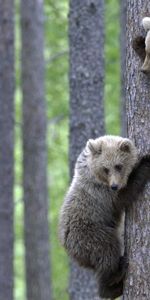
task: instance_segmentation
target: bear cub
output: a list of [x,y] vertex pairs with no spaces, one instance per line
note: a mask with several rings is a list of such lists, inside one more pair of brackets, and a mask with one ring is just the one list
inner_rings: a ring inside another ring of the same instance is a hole
[[127,267],[127,262],[125,257],[121,253],[121,242],[118,233],[118,227],[120,223],[122,215],[126,207],[129,207],[135,201],[143,190],[146,184],[150,179],[150,155],[146,155],[139,159],[136,148],[133,142],[129,139],[115,136],[104,136],[94,140],[90,139],[81,153],[78,158],[75,167],[74,176],[60,213],[59,234],[61,242],[70,256],[76,260],[80,265],[94,270],[97,279],[100,297],[113,299],[120,296],[123,290],[123,281]]

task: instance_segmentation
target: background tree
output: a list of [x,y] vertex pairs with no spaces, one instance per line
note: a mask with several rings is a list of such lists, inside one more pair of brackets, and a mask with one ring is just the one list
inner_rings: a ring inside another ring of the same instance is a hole
[[14,163],[13,156],[14,138],[13,140],[14,130],[14,10],[13,1],[8,0],[4,1],[0,0],[0,55],[1,59],[0,66],[0,231],[1,229],[0,238],[0,299],[13,300],[13,185],[14,181],[13,170]]
[[[141,65],[142,63],[132,48],[132,42],[134,38],[142,34],[143,32],[141,25],[142,18],[150,13],[150,4],[148,0],[141,0],[133,1],[127,0],[127,40],[126,38],[127,45],[126,72],[126,89],[127,93],[126,97],[127,105],[127,111],[128,133],[129,137],[135,141],[135,143],[139,150],[140,154],[149,153],[150,151],[150,107],[149,103],[150,91],[150,75],[146,75],[140,72]],[[150,280],[149,271],[150,263],[149,265],[150,257],[150,241],[149,237],[150,231],[149,225],[150,215],[150,203],[149,198],[150,192],[150,188],[146,188],[144,195],[140,195],[138,203],[134,204],[132,211],[127,212],[126,229],[126,243],[127,253],[129,257],[129,267],[127,279],[125,283],[125,286],[123,299],[142,300],[149,299],[149,292]]]
[[[104,134],[104,119],[103,96],[103,81],[104,73],[103,44],[104,41],[103,36],[104,27],[103,22],[103,0],[96,0],[92,1],[86,0],[70,0],[69,28],[70,52],[70,152],[69,156],[70,160],[70,177],[73,176],[74,165],[77,157],[85,145],[87,140],[90,138],[94,138]],[[79,267],[76,263],[72,261],[71,266],[71,270],[69,292],[71,300],[93,300],[97,295],[97,289],[93,273],[84,269]]]
[[46,137],[46,111],[44,97],[44,64],[43,49],[44,45],[43,36],[43,1],[25,0],[21,0],[21,16],[22,38],[22,77],[23,99],[23,162],[24,170],[23,177],[25,216],[25,240],[26,262],[27,300],[46,300],[51,299],[50,282],[49,243],[48,221],[47,184],[47,176],[46,172],[47,164]]
[[125,82],[126,78],[125,74],[126,68],[126,20],[126,1],[122,0],[121,0],[120,5],[120,29],[121,27],[120,36],[120,41],[121,65],[121,88],[121,133],[123,137],[126,137],[127,135],[127,125],[126,106],[126,86]]

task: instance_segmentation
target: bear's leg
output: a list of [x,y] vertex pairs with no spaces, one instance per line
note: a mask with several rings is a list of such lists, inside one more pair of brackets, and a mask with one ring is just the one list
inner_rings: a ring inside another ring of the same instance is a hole
[[125,276],[127,269],[128,264],[127,263],[125,258],[121,256],[119,266],[117,271],[113,273],[113,272],[104,273],[101,277],[100,275],[99,286],[99,293],[100,297],[105,298],[109,298],[114,299],[122,295],[123,289],[123,280]]
[[103,253],[97,261],[97,265],[96,272],[99,288],[99,295],[103,298],[114,298],[119,297],[122,293],[123,284],[123,280],[125,276],[127,268],[128,265],[126,260],[125,257],[121,257],[121,253],[120,246],[118,239],[114,235],[113,239],[111,235],[111,241],[110,239],[109,244],[103,245]]
[[123,280],[126,274],[128,266],[128,262],[126,256],[121,256],[120,259],[118,269],[115,273],[110,274],[108,279],[107,280],[109,286],[114,286],[112,285],[117,284]]
[[122,207],[124,205],[125,207],[131,205],[132,202],[137,200],[139,196],[140,193],[143,192],[144,189],[147,182],[150,181],[150,155],[146,155],[142,157],[138,164],[133,170],[129,176],[128,183],[127,181],[127,186],[121,190],[120,189],[118,200],[119,198],[118,205],[119,203]]
[[101,298],[110,299],[115,299],[121,296],[123,292],[123,280],[118,283],[119,284],[114,284],[113,286],[109,286],[105,283],[101,281],[101,285],[99,287],[99,295]]

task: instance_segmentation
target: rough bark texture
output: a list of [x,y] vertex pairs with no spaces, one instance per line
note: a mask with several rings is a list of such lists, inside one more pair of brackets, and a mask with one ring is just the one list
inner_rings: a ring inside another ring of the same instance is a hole
[[14,142],[13,138],[14,116],[14,46],[14,40],[13,1],[8,0],[4,1],[0,0],[0,299],[13,300],[13,152]]
[[[104,134],[104,119],[103,96],[103,79],[104,71],[103,48],[103,0],[70,0],[69,28],[70,52],[70,175],[72,178],[75,161],[77,157],[89,138],[94,138]],[[71,266],[71,270],[69,292],[71,300],[95,300],[99,299],[97,295],[97,288],[95,279],[93,273],[80,267],[72,261]]]
[[121,0],[120,11],[120,29],[121,27],[120,35],[120,40],[121,58],[121,133],[123,137],[126,137],[127,135],[127,124],[126,107],[126,86],[125,82],[126,78],[125,74],[126,66],[126,21],[127,23],[126,16],[126,1],[122,0]]
[[44,72],[43,43],[43,2],[36,0],[22,0],[21,4],[22,46],[22,76],[23,98],[23,161],[24,173],[23,177],[25,214],[25,237],[26,261],[27,300],[51,300],[50,285],[49,238],[48,226],[47,177],[46,171],[47,165],[46,140],[46,116],[44,96]]
[[[150,81],[150,75],[145,75],[139,71],[142,63],[139,59],[131,46],[133,38],[138,35],[143,33],[141,26],[141,22],[143,15],[147,15],[147,9],[150,13],[150,4],[149,0],[136,0],[132,1],[127,0],[127,66],[126,64],[127,71],[126,79],[127,81],[127,108],[128,134],[135,142],[141,154],[148,153],[150,152]],[[127,279],[125,283],[125,286],[123,299],[134,300],[139,300],[150,299],[150,277],[149,273],[150,269],[150,225],[150,186],[145,191],[144,195],[140,195],[138,203],[134,205],[131,212],[127,212],[126,227],[126,241],[127,253],[129,257],[129,267]]]

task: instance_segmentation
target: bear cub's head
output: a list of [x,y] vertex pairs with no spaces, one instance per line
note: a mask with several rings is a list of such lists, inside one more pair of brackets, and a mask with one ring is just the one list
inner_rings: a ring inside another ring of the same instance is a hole
[[137,161],[137,149],[132,141],[126,138],[115,136],[104,136],[93,140],[92,138],[87,142],[86,149],[88,153],[87,162],[91,175],[95,177],[96,181],[103,183],[108,186],[113,190],[119,190],[124,187],[127,183],[128,177],[131,172]]

